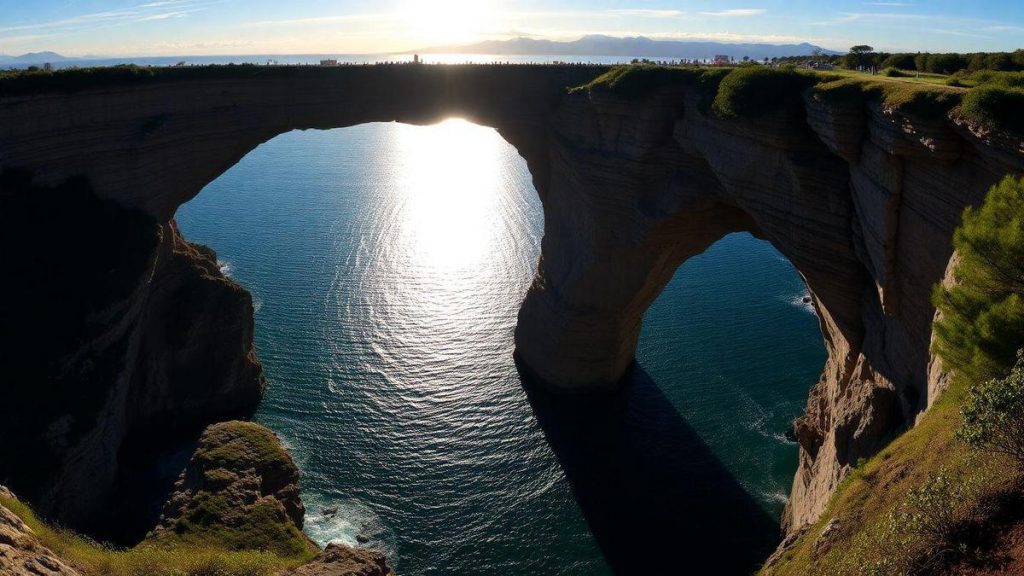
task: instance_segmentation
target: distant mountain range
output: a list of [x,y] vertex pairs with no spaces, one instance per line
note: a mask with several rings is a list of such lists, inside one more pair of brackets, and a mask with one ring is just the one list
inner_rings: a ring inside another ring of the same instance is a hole
[[67,57],[51,51],[38,52],[28,53],[18,56],[0,54],[0,65],[12,66],[41,65],[47,63],[54,63],[71,61],[77,58]]
[[419,51],[426,53],[575,56],[625,56],[643,58],[684,59],[710,59],[717,55],[726,55],[736,59],[746,56],[758,60],[775,57],[811,55],[816,49],[825,54],[841,54],[808,43],[788,44],[730,43],[706,41],[655,40],[647,37],[614,37],[602,35],[589,35],[574,41],[555,41],[522,37],[501,41],[486,41],[470,45],[433,47]]

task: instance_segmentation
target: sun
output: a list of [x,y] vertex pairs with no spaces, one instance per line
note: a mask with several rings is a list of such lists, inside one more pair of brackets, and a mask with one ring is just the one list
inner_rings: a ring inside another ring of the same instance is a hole
[[484,0],[438,0],[428,1],[416,0],[406,3],[402,11],[414,40],[432,45],[443,45],[465,43],[476,41],[491,28],[494,15],[491,2]]

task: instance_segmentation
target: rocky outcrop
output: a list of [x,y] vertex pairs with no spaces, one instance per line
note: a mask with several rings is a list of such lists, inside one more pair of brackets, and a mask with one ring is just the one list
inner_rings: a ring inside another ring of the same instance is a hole
[[4,506],[3,501],[15,500],[14,495],[4,487],[0,485],[0,572],[6,576],[80,576],[79,572],[64,564],[49,550],[40,543],[34,531],[16,515]]
[[[795,429],[801,458],[784,524],[791,531],[815,519],[847,470],[914,421],[940,388],[941,369],[930,367],[931,287],[942,279],[951,255],[951,236],[964,207],[979,204],[988,188],[1006,173],[1024,171],[1024,156],[1019,138],[980,130],[948,118],[907,115],[873,100],[837,103],[806,96],[775,113],[752,119],[722,119],[708,113],[697,90],[678,86],[655,87],[637,98],[599,92],[566,94],[564,87],[583,84],[603,70],[585,67],[466,66],[454,67],[369,66],[325,70],[272,68],[243,77],[211,73],[161,81],[0,98],[0,169],[22,168],[36,175],[35,184],[55,186],[81,175],[100,197],[139,211],[156,222],[169,222],[176,208],[260,143],[286,130],[339,127],[374,121],[428,122],[454,114],[497,129],[525,157],[544,205],[545,233],[536,278],[521,308],[515,339],[522,365],[553,387],[574,391],[614,385],[633,359],[643,313],[681,263],[731,231],[748,231],[770,242],[792,262],[809,286],[829,358]],[[174,251],[174,226],[163,224],[156,252],[190,260],[188,277],[207,290],[204,303],[224,298],[232,305],[206,307],[195,301],[183,316],[202,329],[163,329],[180,337],[142,340],[149,324],[176,317],[172,301],[152,288],[164,282],[140,281],[135,296],[121,298],[127,314],[91,343],[126,342],[126,368],[110,368],[117,381],[89,448],[70,449],[84,464],[69,467],[69,478],[92,495],[111,485],[113,454],[129,430],[124,414],[164,414],[181,399],[171,392],[186,379],[159,380],[166,348],[181,351],[182,366],[217,366],[200,361],[204,349],[230,345],[215,358],[234,360],[213,389],[253,390],[254,363],[248,344],[250,325],[248,301],[195,262],[210,261],[208,253]],[[200,421],[229,406],[216,401],[187,404]],[[51,493],[41,496],[51,510],[77,507]],[[215,339],[202,336],[223,323],[235,328]],[[68,421],[52,418],[52,437],[61,438]],[[159,278],[163,258],[156,258],[151,278]],[[137,369],[137,359],[159,370]],[[205,324],[202,314],[213,314],[219,320]],[[136,374],[150,374],[139,384],[131,383]]]
[[156,495],[137,492],[153,458],[193,440],[206,423],[252,413],[262,396],[262,370],[252,351],[253,322],[251,296],[219,272],[213,251],[184,242],[173,223],[158,224],[146,215],[94,198],[86,182],[70,182],[55,188],[38,187],[8,173],[0,180],[0,222],[6,247],[2,261],[5,278],[18,278],[19,282],[4,282],[0,294],[3,322],[0,336],[3,364],[15,379],[6,389],[0,408],[0,476],[43,516],[102,537],[129,542],[141,537],[157,518],[144,505]]
[[385,556],[381,553],[371,550],[353,548],[339,544],[331,543],[324,550],[314,561],[299,567],[280,572],[277,576],[393,576],[394,572],[387,565]]
[[210,426],[203,432],[196,450],[175,485],[173,492],[165,505],[158,525],[147,538],[154,542],[169,540],[176,542],[214,542],[229,549],[270,550],[284,557],[299,557],[315,546],[301,531],[305,511],[299,496],[299,472],[292,459],[272,432],[257,424],[249,422],[229,421]]

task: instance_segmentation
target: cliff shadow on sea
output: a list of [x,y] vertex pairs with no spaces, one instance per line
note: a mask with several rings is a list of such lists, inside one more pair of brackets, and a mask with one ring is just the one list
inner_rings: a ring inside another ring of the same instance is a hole
[[537,418],[566,475],[577,502],[602,553],[616,574],[699,574],[740,575],[754,572],[780,541],[779,524],[751,496],[684,419],[643,368],[634,362],[617,391],[572,396],[548,392],[519,365],[520,377]]

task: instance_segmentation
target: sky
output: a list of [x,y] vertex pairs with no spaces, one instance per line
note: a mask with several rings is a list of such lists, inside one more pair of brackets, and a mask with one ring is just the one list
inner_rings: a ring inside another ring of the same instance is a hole
[[1024,47],[1024,0],[752,0],[736,2],[697,0],[616,1],[612,0],[65,0],[0,0],[0,55],[50,50],[69,56],[115,56],[257,54],[375,54],[409,52],[421,48],[524,36],[569,41],[587,34],[770,43],[810,42],[830,49],[845,50],[855,44],[867,44],[886,51],[1008,51]]

